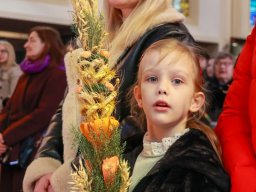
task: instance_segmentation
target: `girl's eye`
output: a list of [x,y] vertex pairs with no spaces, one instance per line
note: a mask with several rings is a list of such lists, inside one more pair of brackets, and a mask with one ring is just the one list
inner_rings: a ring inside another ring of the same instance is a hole
[[184,82],[180,79],[173,79],[172,82],[174,85],[179,85],[183,83]]
[[156,82],[157,81],[157,77],[153,76],[151,76],[147,78],[146,81],[151,82]]

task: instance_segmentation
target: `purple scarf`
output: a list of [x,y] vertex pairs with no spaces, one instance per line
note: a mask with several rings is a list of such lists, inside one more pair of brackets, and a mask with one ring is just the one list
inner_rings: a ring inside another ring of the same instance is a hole
[[37,73],[43,71],[50,63],[50,56],[48,55],[46,55],[43,59],[34,61],[32,61],[25,59],[21,62],[20,66],[23,72],[30,74]]

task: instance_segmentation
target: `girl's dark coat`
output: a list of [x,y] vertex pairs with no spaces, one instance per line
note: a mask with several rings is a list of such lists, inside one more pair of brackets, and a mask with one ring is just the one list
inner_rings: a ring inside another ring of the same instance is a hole
[[[195,129],[192,129],[185,134],[170,147],[163,158],[159,160],[156,164],[140,182],[138,183],[133,192],[208,192],[226,192],[230,191],[230,180],[209,141],[207,137],[200,131]],[[131,171],[133,171],[134,165],[137,157],[142,150],[143,146],[142,142],[143,134],[138,134],[127,139],[127,143],[125,157],[128,161],[131,167]]]

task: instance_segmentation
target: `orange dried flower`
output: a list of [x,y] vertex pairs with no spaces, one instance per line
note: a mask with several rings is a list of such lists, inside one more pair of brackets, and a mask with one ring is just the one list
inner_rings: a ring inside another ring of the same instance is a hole
[[83,51],[81,55],[83,56],[81,57],[84,57],[86,59],[90,57],[91,57],[91,51]]
[[104,50],[100,50],[99,53],[101,55],[106,58],[109,58],[110,55],[108,51]]
[[113,84],[109,83],[110,82],[105,82],[104,84],[110,91],[114,91],[114,87]]
[[89,142],[96,148],[100,147],[105,141],[104,138],[109,138],[112,134],[114,130],[114,129],[118,128],[119,124],[119,123],[115,118],[111,116],[112,117],[106,117],[101,119],[97,119],[92,122],[84,122],[80,124],[80,130]]
[[103,176],[105,183],[107,186],[111,186],[115,180],[117,169],[118,171],[119,164],[119,160],[118,156],[112,156],[114,157],[107,158],[103,160],[102,169]]

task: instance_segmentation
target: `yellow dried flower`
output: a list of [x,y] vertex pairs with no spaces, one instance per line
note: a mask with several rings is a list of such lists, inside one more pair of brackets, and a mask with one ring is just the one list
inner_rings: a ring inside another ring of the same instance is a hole
[[71,189],[75,191],[84,192],[91,192],[92,190],[92,185],[91,187],[92,181],[92,179],[88,177],[88,176],[84,167],[82,163],[82,161],[80,158],[79,163],[79,167],[76,167],[74,164],[75,171],[71,173],[71,175],[73,182],[70,182],[68,183],[72,185]]
[[81,56],[86,59],[91,57],[91,51],[83,51],[83,54],[82,52]]
[[129,167],[127,161],[121,160],[120,163],[119,167],[121,172],[121,179],[122,179],[121,181],[120,192],[127,192],[129,187],[131,183],[131,180],[129,174]]

